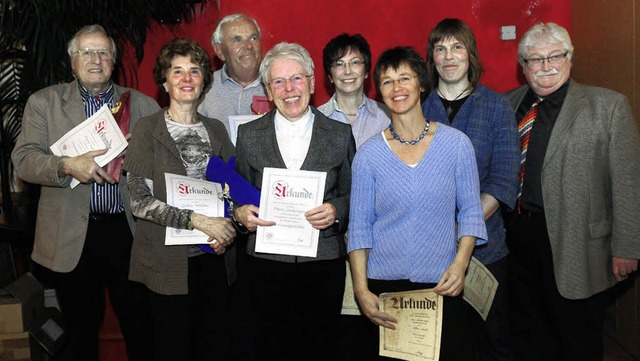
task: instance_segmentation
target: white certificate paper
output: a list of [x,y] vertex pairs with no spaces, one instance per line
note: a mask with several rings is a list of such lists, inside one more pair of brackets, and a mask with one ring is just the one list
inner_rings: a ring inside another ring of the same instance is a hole
[[230,137],[233,144],[236,145],[237,135],[239,125],[247,123],[259,118],[263,115],[231,115],[233,116],[228,116],[228,118],[230,129]]
[[[51,144],[50,148],[54,155],[73,157],[95,150],[108,149],[106,153],[93,159],[101,167],[103,167],[125,150],[128,144],[125,137],[119,127],[107,105],[106,104],[95,113],[80,124],[72,129],[52,145]],[[75,188],[80,182],[73,178],[70,187]]]
[[[222,188],[220,184],[203,180],[195,179],[180,175],[165,173],[167,200],[167,204],[183,209],[190,209],[198,213],[211,217],[224,217],[224,202],[219,198],[218,194],[222,192]],[[208,244],[208,236],[204,233],[198,230],[177,229],[170,227],[166,227],[165,245],[175,245]]]
[[322,204],[326,179],[326,172],[320,172],[271,168],[264,168],[263,179],[261,191],[259,218],[277,222],[275,226],[257,228],[256,247],[256,252],[312,257],[316,257],[319,237],[319,230],[313,228],[306,219],[304,213],[309,210]]

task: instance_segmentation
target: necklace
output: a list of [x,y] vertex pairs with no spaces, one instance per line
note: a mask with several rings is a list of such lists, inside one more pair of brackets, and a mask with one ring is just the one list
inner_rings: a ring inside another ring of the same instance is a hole
[[395,139],[400,142],[404,144],[410,145],[414,145],[421,141],[427,133],[429,129],[430,124],[430,120],[426,120],[426,124],[423,130],[419,136],[419,137],[414,140],[409,141],[405,140],[396,133],[394,129],[392,123],[389,127],[390,132]]
[[169,111],[169,109],[165,110],[165,118],[169,120],[170,121],[177,123],[189,125],[191,124],[191,125],[195,124],[199,122],[198,118],[196,117],[194,122],[189,123],[191,122],[178,121],[174,120]]
[[446,109],[447,115],[450,119],[453,109],[452,104],[457,100],[464,94],[466,93],[468,89],[465,89],[454,98],[455,99],[450,100],[445,97],[441,92],[440,89],[436,89],[439,96],[442,100],[447,102]]

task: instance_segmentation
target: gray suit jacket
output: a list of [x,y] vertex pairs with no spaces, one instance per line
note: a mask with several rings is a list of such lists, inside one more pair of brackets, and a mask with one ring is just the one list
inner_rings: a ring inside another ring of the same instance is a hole
[[[27,182],[42,185],[38,209],[34,248],[31,259],[55,272],[69,272],[75,268],[79,260],[84,245],[90,210],[91,184],[81,184],[72,190],[69,186],[72,176],[59,177],[57,173],[60,157],[53,155],[49,147],[70,130],[85,120],[84,108],[77,81],[69,83],[50,86],[31,95],[25,107],[22,124],[22,130],[12,155],[12,159],[18,175]],[[139,118],[154,113],[160,109],[157,103],[151,98],[135,90],[115,85],[115,100],[119,99],[124,92],[131,91],[130,131]],[[129,223],[133,231],[134,223],[129,206],[129,200],[126,188],[126,177],[122,176],[120,180],[120,193],[124,202]]]
[[[627,100],[623,95],[607,89],[583,85],[571,80],[565,99],[548,143],[541,176],[545,216],[552,252],[556,282],[561,295],[570,299],[582,299],[604,290],[615,284],[612,268],[612,256],[639,259],[640,252],[640,185],[637,179],[640,174],[640,136]],[[515,111],[529,89],[528,84],[506,93]]]
[[[351,165],[355,152],[355,142],[349,125],[328,118],[315,108],[311,107],[314,117],[311,141],[307,155],[300,170],[321,171],[327,173],[324,196],[324,201],[332,204],[337,209],[336,224],[320,232],[317,257],[311,258],[259,253],[255,253],[255,233],[249,234],[247,251],[250,255],[285,262],[305,262],[309,261],[335,259],[346,255],[346,246],[344,238],[348,223],[351,183]],[[239,127],[236,147],[236,170],[260,190],[262,184],[264,167],[287,168],[280,153],[276,138],[274,118],[276,110],[275,109],[259,119]]]

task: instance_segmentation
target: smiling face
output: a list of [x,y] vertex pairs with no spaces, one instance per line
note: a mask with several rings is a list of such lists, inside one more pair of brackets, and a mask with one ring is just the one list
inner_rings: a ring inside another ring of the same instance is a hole
[[436,70],[439,75],[439,80],[448,84],[459,84],[462,82],[468,82],[469,58],[466,47],[454,37],[448,37],[441,40],[434,45],[433,58]]
[[416,108],[420,109],[421,105],[420,100],[420,95],[424,90],[420,85],[419,76],[406,64],[402,62],[397,69],[389,68],[380,74],[380,89],[383,100],[392,113],[401,114],[408,113]]
[[[538,96],[546,96],[558,90],[570,77],[570,70],[572,66],[571,60],[567,57],[563,57],[558,63],[552,64],[547,60],[543,60],[541,65],[531,61],[522,65],[524,75],[532,89]],[[531,47],[528,51],[525,59],[538,59],[552,57],[552,56],[566,54],[567,50],[559,43],[550,43],[544,42]]]
[[[307,112],[309,105],[311,96],[314,92],[314,78],[312,74],[307,74],[303,65],[294,60],[286,59],[275,59],[270,66],[268,70],[268,75],[269,82],[267,89],[269,100],[273,101],[277,109],[284,117],[290,121],[294,121],[298,120]],[[294,80],[303,77],[299,82]]]
[[192,62],[189,56],[176,56],[171,62],[171,67],[167,70],[166,81],[163,85],[168,93],[171,101],[180,104],[196,103],[202,93],[204,81],[203,79],[202,70],[199,65]]
[[240,83],[253,81],[257,77],[262,53],[262,45],[260,35],[253,21],[247,18],[240,18],[221,25],[222,40],[220,44],[213,44],[214,50],[216,54],[222,61],[226,63],[229,76]]
[[[71,64],[73,73],[78,80],[87,90],[96,95],[107,90],[114,66],[114,59],[102,59],[98,54],[94,54],[90,59],[85,59],[77,53],[73,53],[71,60]],[[102,50],[106,50],[113,54],[112,44],[109,38],[104,34],[100,32],[81,34],[77,39],[76,44],[76,50],[85,49]]]
[[354,52],[350,51],[337,61],[334,64],[331,68],[330,80],[334,83],[337,95],[343,95],[363,92],[364,85],[364,81],[367,76],[364,63],[363,58],[358,51]]

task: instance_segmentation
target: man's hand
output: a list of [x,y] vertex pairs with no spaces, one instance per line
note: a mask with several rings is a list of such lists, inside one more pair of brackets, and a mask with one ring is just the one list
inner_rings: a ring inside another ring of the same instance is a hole
[[628,278],[629,274],[637,270],[638,263],[637,259],[620,258],[614,256],[612,259],[614,278],[619,282],[624,280]]
[[62,176],[69,175],[81,182],[87,184],[94,182],[102,185],[106,182],[113,184],[117,181],[112,177],[101,167],[95,162],[94,158],[106,153],[108,149],[103,149],[101,150],[90,151],[78,156],[66,158],[63,163],[58,173]]

